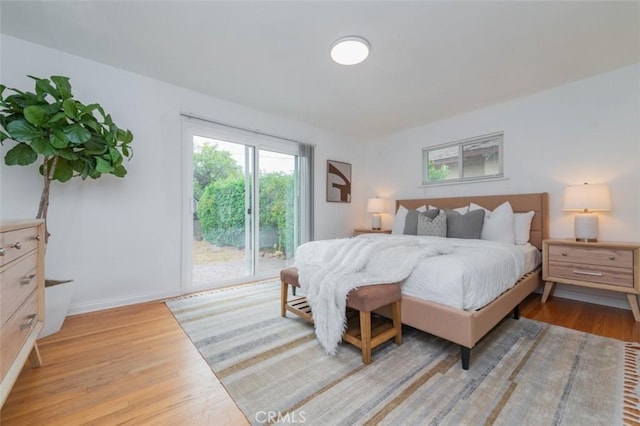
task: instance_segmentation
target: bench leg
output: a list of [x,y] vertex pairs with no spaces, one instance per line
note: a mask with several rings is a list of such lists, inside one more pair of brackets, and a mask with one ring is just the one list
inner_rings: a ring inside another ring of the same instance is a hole
[[286,317],[286,307],[288,300],[288,284],[283,281],[281,283],[281,315],[282,317]]
[[398,346],[402,344],[402,334],[401,311],[401,301],[397,301],[392,304],[392,310],[393,326],[396,332],[395,338],[395,342]]
[[362,358],[364,364],[370,364],[371,362],[371,312],[360,311],[360,338],[361,342]]

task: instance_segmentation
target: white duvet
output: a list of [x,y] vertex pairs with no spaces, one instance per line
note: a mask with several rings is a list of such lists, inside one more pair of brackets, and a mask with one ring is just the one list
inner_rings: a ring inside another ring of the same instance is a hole
[[540,263],[540,252],[531,245],[516,245],[485,240],[446,238],[422,236],[399,236],[379,234],[364,234],[354,238],[370,239],[389,238],[414,238],[421,239],[428,244],[452,247],[453,251],[447,255],[425,258],[419,262],[408,277],[401,282],[403,294],[446,305],[457,309],[474,310],[482,308],[502,293],[510,288],[525,274],[536,268]]
[[484,240],[478,240],[431,237],[415,237],[444,241],[453,248],[453,252],[447,255],[424,259],[414,269],[411,275],[402,282],[402,290],[403,294],[466,310],[475,310],[483,307],[514,285],[516,281],[539,264],[539,253],[535,247],[529,245],[521,246]]
[[424,258],[441,256],[453,252],[453,248],[440,242],[414,238],[407,236],[392,236],[385,238],[367,238],[339,239],[309,242],[300,246],[296,251],[296,265],[298,269],[300,287],[305,292],[313,314],[316,336],[328,354],[334,354],[341,339],[346,325],[345,309],[347,296],[350,291],[361,286],[401,282],[414,271],[416,267]]

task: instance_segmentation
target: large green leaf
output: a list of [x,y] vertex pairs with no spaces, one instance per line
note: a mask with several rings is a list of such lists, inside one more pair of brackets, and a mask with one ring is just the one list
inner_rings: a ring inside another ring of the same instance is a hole
[[87,176],[88,178],[89,169],[90,171],[90,166],[88,162],[82,159],[77,159],[71,162],[71,163],[74,170],[79,173],[82,178],[82,179],[86,179]]
[[77,118],[78,112],[78,110],[76,106],[76,102],[72,99],[66,99],[62,104],[64,112],[65,112],[66,116],[73,119]]
[[130,130],[126,130],[118,129],[117,134],[117,139],[122,142],[123,146],[128,144],[133,140],[133,136]]
[[118,177],[124,177],[127,173],[127,171],[125,167],[121,165],[117,166],[116,166],[113,171],[112,174]]
[[100,132],[99,126],[100,128],[100,125],[95,118],[91,115],[86,115],[81,118],[81,123],[86,126],[90,128],[96,132]]
[[65,128],[64,130],[64,134],[67,138],[72,144],[81,144],[91,139],[91,135],[89,131],[78,124],[73,125]]
[[107,144],[105,140],[97,135],[92,135],[90,140],[84,143],[83,147],[86,154],[91,155],[101,155],[107,151]]
[[62,119],[64,119],[66,118],[66,114],[63,112],[58,112],[49,119],[49,123],[52,124],[52,123],[56,123]]
[[71,90],[71,86],[69,82],[69,78],[62,76],[52,76],[51,79],[56,86],[59,92],[62,99],[68,99],[73,97]]
[[67,147],[69,143],[69,141],[63,131],[62,131],[58,129],[54,129],[50,134],[50,142],[52,146],[58,149],[61,149]]
[[40,137],[42,138],[37,138],[32,141],[31,144],[32,149],[37,153],[47,157],[55,155],[57,152],[56,148],[50,144],[50,141],[44,137]]
[[61,182],[65,182],[69,180],[73,177],[73,169],[70,163],[65,159],[59,157],[54,174],[53,179]]
[[23,112],[26,120],[30,123],[36,126],[42,126],[48,122],[48,116],[45,110],[41,107],[37,105],[32,105],[25,108]]
[[22,166],[31,164],[36,161],[38,156],[36,152],[28,145],[24,143],[19,143],[8,151],[5,156],[5,163],[8,165],[22,165]]
[[59,92],[53,87],[48,79],[42,79],[31,76],[28,76],[36,80],[36,92],[43,92],[49,94],[55,98],[59,98],[60,96]]
[[115,148],[111,147],[109,147],[108,151],[111,162],[115,164],[118,160],[121,160],[122,156],[119,151]]
[[70,148],[68,149],[64,149],[58,150],[57,154],[59,157],[74,161],[78,159],[80,157]]
[[62,103],[60,102],[55,102],[51,104],[42,104],[41,106],[48,115],[51,116],[56,115],[60,113],[63,113],[62,108]]
[[110,173],[114,170],[112,166],[109,162],[102,158],[98,157],[96,157],[96,164],[95,171],[99,172],[100,173]]
[[12,138],[18,141],[25,142],[29,142],[35,139],[40,138],[44,136],[44,132],[31,124],[22,119],[18,119],[8,124],[6,129],[10,134]]

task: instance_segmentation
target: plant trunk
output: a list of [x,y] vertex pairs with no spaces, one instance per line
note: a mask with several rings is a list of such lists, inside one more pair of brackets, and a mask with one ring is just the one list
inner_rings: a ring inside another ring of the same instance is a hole
[[44,219],[45,225],[45,243],[47,245],[50,234],[48,231],[47,222],[47,215],[49,203],[50,187],[58,160],[59,156],[54,156],[51,163],[51,167],[49,169],[48,162],[49,158],[45,157],[43,165],[43,178],[44,180],[40,203],[36,219]]

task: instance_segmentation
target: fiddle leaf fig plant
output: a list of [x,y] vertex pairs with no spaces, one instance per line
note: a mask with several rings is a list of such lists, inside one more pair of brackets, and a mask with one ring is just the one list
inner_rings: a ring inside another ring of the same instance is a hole
[[[39,161],[39,171],[43,178],[43,188],[36,218],[45,219],[45,228],[49,202],[50,186],[52,181],[66,182],[75,177],[96,179],[105,174],[111,174],[122,178],[128,173],[123,164],[124,158],[130,159],[132,155],[131,144],[133,140],[132,131],[119,128],[99,104],[93,103],[86,105],[74,98],[68,76],[53,76],[49,78],[40,78],[29,76],[35,83],[35,92],[25,92],[15,88],[8,88],[0,84],[0,144],[8,140],[16,144],[7,151],[4,158],[5,164],[27,166]],[[48,242],[49,232],[44,233]]]

